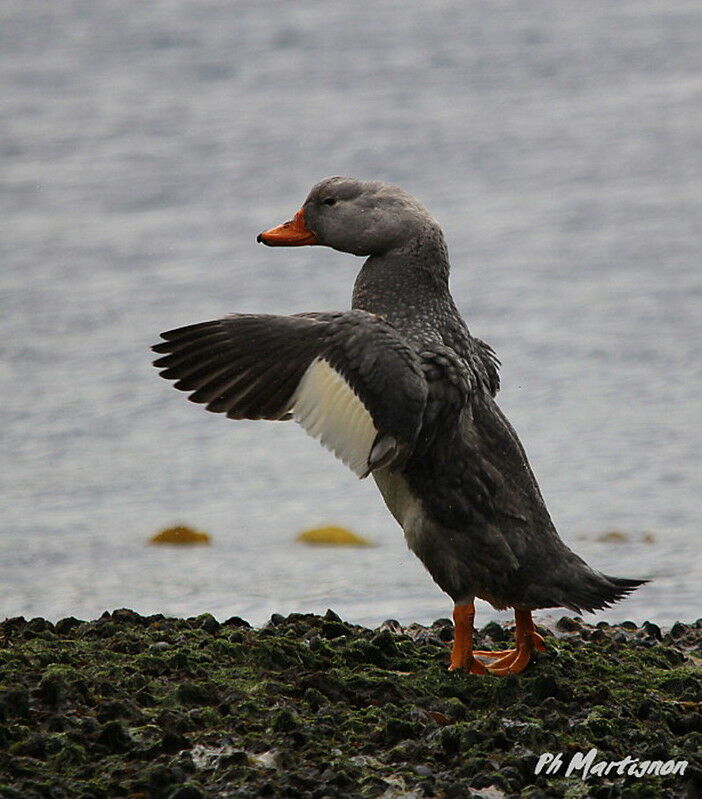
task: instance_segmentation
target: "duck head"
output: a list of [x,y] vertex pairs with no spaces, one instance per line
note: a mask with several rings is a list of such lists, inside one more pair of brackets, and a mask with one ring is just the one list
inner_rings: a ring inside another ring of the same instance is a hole
[[438,229],[438,225],[415,199],[398,187],[378,181],[363,181],[345,177],[330,177],[319,182],[313,187],[303,205],[292,220],[259,234],[256,241],[272,246],[323,245],[341,251],[361,256],[380,255],[403,248],[428,229]]

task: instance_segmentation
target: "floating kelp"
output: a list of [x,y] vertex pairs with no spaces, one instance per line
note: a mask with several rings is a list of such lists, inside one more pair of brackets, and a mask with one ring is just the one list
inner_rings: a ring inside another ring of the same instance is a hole
[[156,545],[174,545],[181,546],[209,544],[212,540],[208,533],[196,530],[190,527],[182,525],[178,525],[172,527],[166,528],[155,534],[149,540],[149,544]]
[[300,532],[296,537],[296,541],[302,543],[315,546],[331,546],[364,547],[373,546],[372,542],[365,538],[345,528],[334,526],[322,526],[324,527],[314,528]]

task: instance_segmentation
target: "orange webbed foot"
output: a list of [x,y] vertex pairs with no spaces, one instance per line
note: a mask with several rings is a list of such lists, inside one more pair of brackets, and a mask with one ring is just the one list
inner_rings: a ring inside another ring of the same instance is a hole
[[529,663],[534,651],[546,651],[544,639],[535,629],[530,610],[515,610],[517,648],[508,650],[500,651],[475,650],[473,655],[494,660],[490,663],[485,665],[489,673],[501,676],[521,673]]
[[[476,650],[472,649],[473,635],[474,607],[472,603],[454,606],[454,638],[449,671],[465,670],[470,673],[483,675],[487,673],[502,676],[521,673],[530,662],[534,651],[546,651],[544,639],[536,630],[529,610],[515,609],[517,648],[502,651]],[[480,658],[490,661],[484,664]]]
[[519,649],[514,650],[510,650],[506,656],[487,666],[489,673],[498,676],[504,676],[521,673],[530,662],[532,654],[531,650],[525,648]]
[[454,638],[449,671],[464,670],[475,675],[483,675],[487,673],[485,665],[475,658],[472,647],[474,611],[473,603],[455,606],[453,614],[454,622]]
[[464,670],[470,673],[478,675],[483,675],[487,674],[487,669],[485,665],[481,663],[478,659],[470,655],[470,656],[454,662],[453,656],[451,662],[447,669],[450,671]]

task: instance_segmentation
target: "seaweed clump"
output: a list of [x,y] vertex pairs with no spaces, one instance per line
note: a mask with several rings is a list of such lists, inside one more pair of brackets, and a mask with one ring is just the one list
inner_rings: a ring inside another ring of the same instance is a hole
[[358,534],[345,528],[332,525],[305,530],[299,533],[294,539],[298,542],[313,546],[334,546],[357,547],[368,547],[373,545],[369,540]]
[[[574,797],[658,799],[699,795],[702,785],[702,674],[698,667],[702,643],[702,622],[678,624],[664,634],[655,624],[591,625],[567,617],[543,632],[550,651],[537,657],[524,674],[506,678],[478,677],[446,672],[451,626],[449,620],[403,628],[392,620],[373,630],[345,623],[336,614],[275,616],[260,630],[235,616],[221,623],[209,614],[186,619],[144,616],[122,608],[93,621],[13,618],[0,624],[0,795],[3,799],[151,797],[170,799],[259,796],[322,799],[357,797],[458,799],[464,797]],[[653,761],[688,760],[685,773],[634,777],[612,773],[586,779],[535,771],[540,755],[549,752],[568,757],[597,748],[598,760],[613,761],[629,756]],[[510,629],[492,622],[476,635],[481,648],[503,648]]]
[[184,546],[208,544],[212,541],[209,534],[184,525],[178,525],[172,527],[166,528],[151,536],[148,542],[153,545],[171,545]]

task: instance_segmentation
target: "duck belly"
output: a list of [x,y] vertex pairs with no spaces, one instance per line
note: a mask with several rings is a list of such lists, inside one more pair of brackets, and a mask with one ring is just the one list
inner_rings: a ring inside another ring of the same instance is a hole
[[391,513],[403,530],[409,548],[416,554],[421,547],[422,532],[424,515],[420,500],[412,494],[404,477],[400,472],[392,471],[387,467],[373,471],[373,477],[387,506]]
[[403,530],[408,547],[422,562],[440,588],[455,599],[474,596],[475,581],[468,559],[461,556],[461,549],[458,545],[457,535],[440,527],[433,522],[426,513],[421,500],[412,493],[406,480],[401,472],[393,471],[386,467],[372,472],[374,479],[389,510]]

